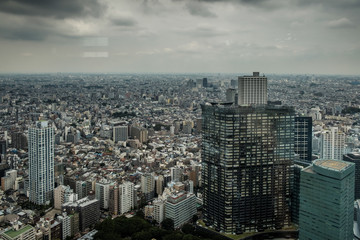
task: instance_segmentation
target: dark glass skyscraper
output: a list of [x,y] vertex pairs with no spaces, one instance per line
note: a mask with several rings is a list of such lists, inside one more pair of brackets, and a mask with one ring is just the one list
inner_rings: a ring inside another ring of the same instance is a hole
[[275,228],[279,229],[290,224],[290,211],[289,207],[290,197],[290,185],[291,165],[293,161],[294,151],[294,112],[293,108],[264,106],[250,107],[241,107],[225,105],[202,105],[203,118],[202,153],[202,180],[204,205],[203,209],[204,219],[207,225],[212,225],[216,230],[228,233],[240,233]]
[[351,162],[355,164],[355,183],[354,194],[355,200],[358,199],[360,199],[360,153],[356,152],[352,152],[354,153],[350,153],[343,155],[343,160],[349,162]]
[[310,163],[311,163],[312,159],[312,118],[310,117],[295,117],[295,138],[294,149],[295,153],[299,155],[299,160],[303,162]]

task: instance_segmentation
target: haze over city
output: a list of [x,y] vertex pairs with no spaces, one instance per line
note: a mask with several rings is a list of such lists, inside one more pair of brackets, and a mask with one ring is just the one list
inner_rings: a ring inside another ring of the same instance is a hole
[[278,0],[227,0],[223,1],[211,0],[136,0],[106,1],[92,0],[84,2],[79,0],[48,1],[36,0],[28,0],[0,1],[0,73],[71,72],[220,72],[226,73],[259,70],[266,73],[339,74],[353,75],[360,73],[359,67],[360,57],[359,29],[360,17],[358,13],[360,9],[360,2],[353,0],[336,1]]

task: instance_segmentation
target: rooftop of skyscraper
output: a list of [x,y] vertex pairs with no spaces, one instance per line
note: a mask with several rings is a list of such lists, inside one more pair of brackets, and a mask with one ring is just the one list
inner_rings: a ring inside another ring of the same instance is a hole
[[330,170],[342,172],[344,171],[352,165],[348,162],[336,160],[332,160],[328,159],[326,160],[320,160],[314,161],[314,165]]

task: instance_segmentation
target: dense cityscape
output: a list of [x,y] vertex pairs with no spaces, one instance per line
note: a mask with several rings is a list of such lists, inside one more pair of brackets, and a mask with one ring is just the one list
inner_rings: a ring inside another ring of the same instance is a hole
[[0,203],[0,236],[4,239],[229,239],[360,239],[359,213],[360,161],[359,123],[360,109],[360,82],[357,76],[313,75],[278,75],[255,72],[228,74],[27,74],[0,74],[0,174],[1,180]]

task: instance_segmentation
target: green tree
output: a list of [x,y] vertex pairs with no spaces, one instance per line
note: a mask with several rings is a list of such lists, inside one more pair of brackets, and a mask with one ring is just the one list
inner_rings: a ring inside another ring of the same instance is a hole
[[174,230],[174,221],[172,219],[166,218],[161,224],[162,228],[166,230],[170,230],[170,231]]
[[183,233],[188,234],[194,234],[195,229],[194,228],[191,224],[184,224],[181,230],[182,230]]

